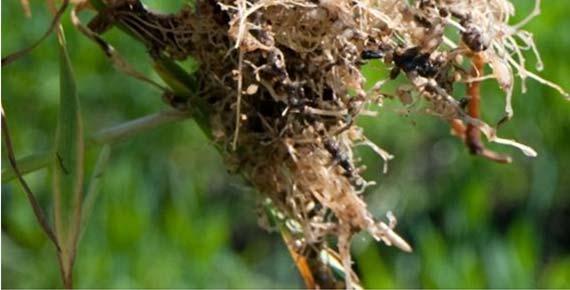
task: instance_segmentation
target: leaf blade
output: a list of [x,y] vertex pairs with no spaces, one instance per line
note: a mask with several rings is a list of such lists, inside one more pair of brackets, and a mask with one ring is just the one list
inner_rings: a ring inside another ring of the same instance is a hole
[[74,73],[66,46],[63,31],[60,27],[58,35],[60,58],[60,103],[53,158],[52,170],[53,174],[53,190],[55,205],[55,225],[56,233],[62,245],[64,272],[67,277],[63,277],[66,288],[71,282],[71,270],[75,256],[75,250],[77,242],[81,218],[81,205],[83,196],[84,162],[84,146],[82,118]]
[[[37,153],[29,155],[17,160],[18,167],[21,174],[24,175],[41,169],[49,165],[51,160],[51,154],[45,153]],[[6,183],[18,178],[12,167],[8,166],[3,168],[1,174],[1,179],[2,183]]]
[[101,181],[110,158],[111,152],[111,144],[104,144],[101,149],[98,156],[93,172],[90,178],[88,187],[83,206],[82,217],[82,225],[84,230],[93,209],[96,201],[99,194],[100,189]]

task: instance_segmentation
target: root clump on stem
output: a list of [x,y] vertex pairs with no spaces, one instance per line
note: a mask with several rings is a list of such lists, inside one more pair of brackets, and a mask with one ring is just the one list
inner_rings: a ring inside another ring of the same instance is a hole
[[[350,239],[356,232],[365,231],[378,240],[411,252],[411,247],[393,231],[395,220],[390,214],[388,224],[375,219],[361,196],[370,184],[360,176],[362,170],[351,151],[358,144],[369,145],[387,163],[392,156],[368,140],[355,122],[368,104],[382,101],[387,94],[380,92],[381,86],[369,91],[364,90],[365,80],[359,69],[370,59],[381,59],[392,71],[392,78],[403,72],[410,84],[398,90],[400,99],[406,104],[422,99],[427,105],[422,109],[451,123],[456,134],[468,144],[477,144],[472,152],[497,161],[511,161],[487,150],[479,139],[479,131],[490,141],[515,146],[528,156],[536,156],[535,150],[514,141],[497,137],[496,130],[478,118],[479,96],[472,93],[469,97],[476,101],[467,110],[461,99],[452,95],[454,86],[464,84],[478,94],[479,82],[494,78],[506,95],[505,120],[512,117],[511,99],[515,73],[523,83],[528,76],[565,93],[561,88],[526,70],[522,50],[536,51],[531,34],[520,29],[539,12],[540,0],[531,15],[518,24],[508,25],[509,18],[515,12],[508,0],[475,1],[465,0],[350,0],[197,0],[194,8],[187,7],[173,16],[149,12],[138,0],[106,0],[113,11],[109,15],[146,41],[151,50],[177,60],[193,56],[201,65],[196,73],[199,81],[198,97],[205,103],[213,140],[223,152],[228,168],[243,175],[283,216],[299,256],[312,257],[330,249],[327,242],[335,236],[347,288],[358,285],[358,278],[351,272]],[[311,264],[315,287],[335,287],[317,267]],[[479,62],[474,68],[464,63],[463,57]],[[491,68],[493,74],[483,75],[485,63]],[[538,57],[537,68],[542,66]]]

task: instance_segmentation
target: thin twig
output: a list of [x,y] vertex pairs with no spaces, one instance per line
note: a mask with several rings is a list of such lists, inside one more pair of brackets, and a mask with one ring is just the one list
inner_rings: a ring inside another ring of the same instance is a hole
[[2,107],[1,111],[2,129],[2,133],[4,140],[6,150],[9,163],[24,190],[31,205],[37,220],[41,227],[48,237],[53,243],[59,253],[61,250],[58,240],[53,231],[47,220],[46,216],[44,212],[40,206],[32,191],[27,183],[24,179],[19,169],[16,161],[10,134],[8,127],[7,120]]
[[82,24],[77,14],[85,7],[77,6],[71,11],[72,24],[83,34],[98,45],[116,69],[125,74],[147,83],[157,88],[161,91],[169,91],[166,87],[149,78],[142,73],[138,71],[129,63],[107,42],[99,35],[87,27]]
[[57,27],[61,17],[64,13],[69,4],[69,0],[64,0],[60,8],[55,15],[48,29],[41,38],[34,43],[28,47],[13,53],[1,59],[1,66],[3,67],[8,65],[14,61],[25,55],[34,49],[48,37]]

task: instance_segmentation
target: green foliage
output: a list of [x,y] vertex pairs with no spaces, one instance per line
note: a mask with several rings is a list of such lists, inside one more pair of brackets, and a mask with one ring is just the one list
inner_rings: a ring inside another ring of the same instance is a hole
[[[459,141],[450,136],[447,125],[432,117],[415,114],[403,116],[398,113],[403,107],[396,101],[388,102],[377,117],[359,120],[372,140],[395,155],[388,174],[382,176],[382,162],[365,148],[359,152],[368,168],[366,177],[380,184],[366,193],[371,209],[379,217],[391,208],[399,219],[398,229],[411,243],[416,252],[407,254],[358,236],[354,251],[358,271],[366,288],[429,287],[440,288],[529,287],[570,288],[570,233],[566,224],[570,218],[570,145],[570,104],[556,92],[530,81],[527,95],[515,90],[515,118],[502,128],[503,134],[529,144],[539,152],[538,158],[529,159],[513,151],[514,164],[500,165],[470,156]],[[228,175],[216,151],[193,120],[173,124],[143,134],[115,146],[98,185],[100,196],[87,194],[93,198],[91,216],[79,246],[74,276],[76,287],[121,288],[184,287],[286,287],[303,285],[278,234],[264,232],[256,223],[255,194],[237,178]],[[66,86],[58,87],[58,46],[53,35],[37,49],[3,70],[2,87],[3,105],[9,116],[14,145],[19,157],[52,150],[55,142],[53,132],[58,125],[59,93],[66,94]],[[66,13],[62,20],[67,31],[69,54],[77,80],[77,93],[83,108],[84,132],[88,134],[166,108],[157,90],[115,71],[98,47],[74,30]],[[61,287],[54,249],[38,227],[25,196],[15,182],[2,183],[2,288]],[[570,64],[566,59],[570,36],[562,31],[570,29],[565,1],[545,1],[542,14],[527,27],[534,32],[545,63],[544,77],[568,87]],[[51,18],[41,3],[32,1],[33,18],[25,19],[17,1],[3,1],[2,24],[3,55],[23,47],[40,37]],[[113,30],[105,36],[136,68],[159,81],[143,46],[132,42],[119,31]],[[54,206],[45,169],[25,176],[45,209]],[[500,120],[503,106],[502,93],[493,86],[484,86],[483,102],[486,120]],[[101,147],[89,146],[85,153],[85,176],[100,176],[97,164]],[[388,73],[377,62],[365,68],[370,82]],[[146,1],[155,8],[175,10],[182,1]],[[518,1],[521,11],[531,10],[532,1]]]
[[84,150],[83,123],[75,79],[73,71],[67,50],[65,38],[63,30],[58,30],[58,36],[60,59],[60,98],[59,113],[56,131],[54,152],[52,156],[52,166],[55,221],[55,230],[65,258],[73,262],[81,218],[81,210],[83,198],[84,164]]

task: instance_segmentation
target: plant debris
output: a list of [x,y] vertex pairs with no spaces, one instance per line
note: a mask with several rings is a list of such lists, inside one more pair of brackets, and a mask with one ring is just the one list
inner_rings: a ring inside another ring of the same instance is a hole
[[[370,214],[362,194],[372,184],[361,177],[362,168],[353,154],[356,145],[369,145],[386,163],[394,157],[369,141],[355,122],[369,104],[382,102],[389,95],[381,92],[383,81],[369,91],[364,89],[365,80],[359,68],[370,59],[379,59],[392,70],[391,79],[403,72],[409,82],[397,90],[398,97],[406,105],[422,99],[426,105],[422,109],[451,123],[454,134],[463,139],[471,152],[499,162],[510,162],[510,158],[487,150],[479,139],[480,132],[491,142],[514,146],[528,156],[536,156],[536,152],[528,146],[497,136],[496,129],[479,119],[479,82],[493,78],[506,95],[505,121],[513,116],[511,101],[516,75],[520,78],[523,88],[526,78],[532,78],[569,96],[560,87],[527,70],[523,51],[529,50],[537,57],[536,69],[543,68],[531,34],[521,28],[539,13],[540,0],[528,18],[514,25],[508,23],[515,9],[508,0],[431,0],[199,0],[175,14],[161,14],[148,10],[139,0],[107,0],[108,12],[99,16],[88,25],[94,32],[102,32],[112,23],[122,25],[147,44],[152,55],[165,55],[175,61],[193,57],[201,64],[196,73],[199,83],[198,98],[206,102],[213,141],[222,149],[228,169],[242,175],[277,208],[291,234],[289,249],[298,249],[295,256],[308,257],[329,249],[330,236],[336,238],[339,258],[345,270],[344,285],[348,288],[357,287],[358,279],[351,270],[350,241],[355,232],[366,231],[377,240],[409,252],[412,248],[394,231],[395,219],[390,213],[388,224]],[[338,287],[320,278],[319,269],[313,269],[314,287]],[[453,91],[457,85],[464,85],[468,90],[467,106]],[[491,67],[492,74],[485,75],[484,66]]]

